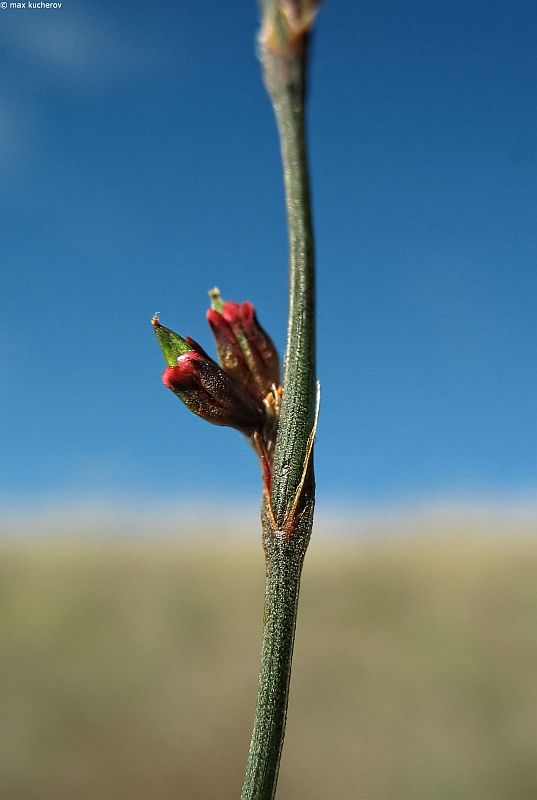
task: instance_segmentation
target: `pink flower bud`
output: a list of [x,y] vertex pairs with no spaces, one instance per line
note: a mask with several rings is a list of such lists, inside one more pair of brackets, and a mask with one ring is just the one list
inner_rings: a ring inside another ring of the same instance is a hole
[[263,402],[274,386],[279,386],[279,360],[277,352],[270,338],[258,323],[254,307],[250,302],[237,303],[229,301],[220,303],[207,311],[207,318],[215,339],[221,364],[226,371],[237,379],[258,402]]
[[272,341],[258,322],[254,306],[249,301],[244,301],[241,305],[241,315],[242,325],[248,339],[251,343],[263,365],[265,382],[269,382],[271,387],[274,385],[279,386],[280,381],[279,364],[279,357],[276,349]]
[[233,375],[244,384],[247,384],[249,380],[249,370],[244,355],[229,323],[222,314],[211,308],[207,312],[207,320],[210,326],[215,339],[219,359],[222,366],[226,371]]
[[176,365],[166,367],[162,377],[164,385],[176,394],[190,410],[213,424],[236,428],[247,435],[251,435],[262,428],[264,423],[264,411],[234,377],[224,371],[192,340],[188,339],[193,349],[178,357]]

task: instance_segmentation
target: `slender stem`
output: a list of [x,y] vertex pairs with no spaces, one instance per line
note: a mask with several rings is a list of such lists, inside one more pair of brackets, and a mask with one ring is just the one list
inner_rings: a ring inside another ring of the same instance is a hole
[[[315,410],[315,285],[314,244],[305,131],[304,72],[293,82],[282,81],[277,72],[266,65],[265,75],[273,101],[280,137],[284,173],[289,239],[289,307],[288,330],[284,375],[284,394],[275,452],[271,501],[274,515],[278,524],[282,524],[293,500],[303,472],[309,436],[312,430]],[[305,58],[301,58],[303,70]]]
[[284,738],[289,687],[301,569],[309,535],[294,537],[292,542],[276,536],[266,529],[265,542],[267,558],[264,623],[258,693],[254,726],[241,800],[272,800],[275,794],[281,753]]
[[283,164],[289,236],[289,322],[284,374],[284,392],[274,457],[270,498],[265,497],[262,509],[263,540],[266,557],[265,611],[258,693],[253,731],[241,800],[274,800],[285,731],[300,580],[303,561],[312,530],[315,493],[313,463],[310,452],[310,439],[314,425],[316,396],[315,361],[315,303],[314,250],[304,116],[307,31],[298,39],[286,39],[277,0],[265,0],[264,30],[261,36],[261,54],[266,84],[273,103],[279,132]]

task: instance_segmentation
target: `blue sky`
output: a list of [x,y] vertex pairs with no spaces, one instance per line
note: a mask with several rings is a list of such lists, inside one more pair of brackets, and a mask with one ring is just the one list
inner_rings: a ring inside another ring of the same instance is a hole
[[[205,316],[208,289],[217,284],[227,299],[250,299],[283,352],[286,324],[287,247],[278,146],[272,114],[255,57],[256,4],[245,0],[231,4],[171,2],[117,4],[71,0],[59,10],[0,10],[0,386],[1,442],[0,503],[65,502],[72,498],[182,503],[238,498],[257,503],[260,479],[254,457],[237,432],[211,427],[189,414],[159,382],[163,364],[148,321],[156,310],[164,323],[212,348]],[[537,365],[535,311],[537,295],[536,152],[537,7],[531,2],[407,2],[327,0],[321,11],[313,50],[309,116],[319,281],[319,371],[322,405],[316,452],[319,503],[384,503],[399,497],[490,496],[537,490]]]

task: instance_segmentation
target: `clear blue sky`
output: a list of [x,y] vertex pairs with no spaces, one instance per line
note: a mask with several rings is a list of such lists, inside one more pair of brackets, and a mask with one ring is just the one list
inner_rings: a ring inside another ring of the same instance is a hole
[[[216,283],[227,299],[254,301],[262,321],[283,351],[286,323],[287,248],[278,147],[274,123],[255,57],[257,8],[253,0],[219,4],[213,0],[113,3],[65,0],[62,10],[0,10],[0,399],[1,433],[0,502],[28,504],[49,499],[116,497],[168,502],[232,495],[257,503],[260,479],[253,455],[236,431],[214,428],[191,416],[160,383],[163,362],[148,321],[156,310],[164,323],[212,348],[205,317],[208,290]],[[318,260],[319,306],[319,376],[322,386],[322,407],[316,454],[320,502],[381,502],[395,498],[537,490],[536,202],[537,5],[533,2],[327,0],[320,14],[313,52],[309,116]]]

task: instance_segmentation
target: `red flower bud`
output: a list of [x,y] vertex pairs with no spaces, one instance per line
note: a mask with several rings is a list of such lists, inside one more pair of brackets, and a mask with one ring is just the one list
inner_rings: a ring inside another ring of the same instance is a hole
[[233,427],[248,435],[262,428],[264,423],[264,411],[232,375],[225,372],[192,340],[188,339],[193,349],[178,357],[176,365],[167,367],[162,376],[163,383],[181,399],[190,410],[213,424]]
[[236,339],[230,324],[224,318],[222,314],[211,308],[207,312],[207,318],[215,339],[219,359],[222,366],[228,373],[233,374],[242,384],[247,384],[249,380],[249,370],[243,353]]
[[280,382],[279,363],[279,357],[276,349],[272,341],[258,322],[254,306],[249,301],[244,301],[240,308],[242,325],[248,339],[252,346],[256,351],[259,358],[263,365],[265,377],[265,381],[270,382],[270,388],[273,384],[279,386]]
[[216,289],[212,294],[213,306],[207,313],[207,319],[214,335],[221,364],[226,371],[236,377],[258,402],[263,402],[273,385],[279,386],[279,360],[277,352],[270,338],[258,323],[254,307],[251,303],[222,302]]

